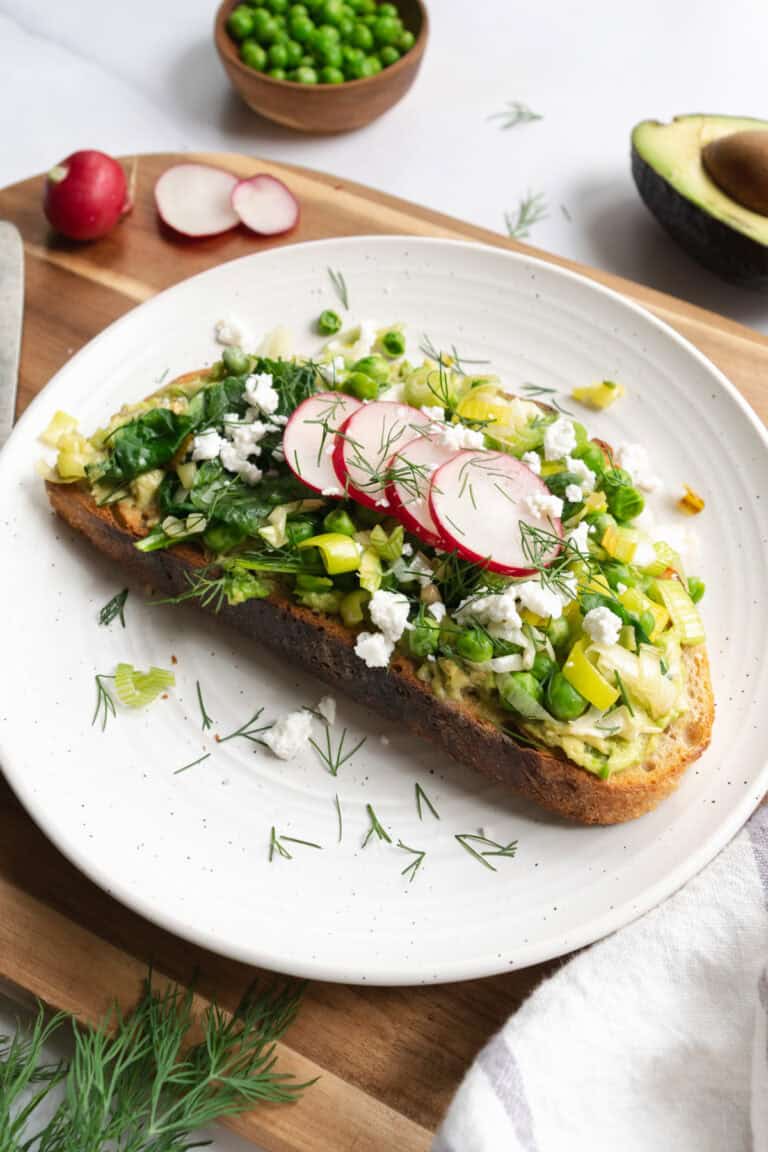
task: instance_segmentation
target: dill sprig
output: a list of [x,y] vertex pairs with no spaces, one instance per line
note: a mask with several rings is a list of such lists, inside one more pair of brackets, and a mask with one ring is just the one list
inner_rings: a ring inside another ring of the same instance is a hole
[[342,811],[338,794],[335,794],[335,806],[337,817],[338,833],[337,842],[341,844],[343,836],[343,824]]
[[619,691],[621,701],[624,706],[626,706],[631,716],[635,715],[634,711],[621,676],[617,669],[615,673],[616,684]]
[[260,733],[266,731],[272,727],[272,723],[266,724],[262,726],[254,727],[264,711],[264,707],[260,707],[247,721],[238,728],[227,735],[222,737],[216,736],[217,743],[221,744],[236,738],[242,738],[254,743],[263,744],[263,742],[259,737]]
[[429,336],[425,333],[419,346],[420,349],[426,357],[449,369],[453,369],[461,375],[468,375],[465,366],[487,365],[491,361],[484,359],[472,359],[461,356],[453,343],[448,352],[439,350]]
[[[61,1012],[45,1024],[42,1005],[28,1037],[0,1038],[0,1147],[17,1152],[33,1148],[50,1152],[115,1149],[125,1152],[182,1152],[195,1146],[189,1141],[196,1129],[252,1109],[258,1103],[287,1103],[295,1101],[310,1084],[297,1082],[292,1074],[277,1069],[276,1044],[296,1017],[305,985],[277,982],[251,987],[233,1016],[211,1003],[201,1018],[196,1015],[193,991],[171,986],[159,992],[146,980],[138,1005],[125,1016],[115,1007],[89,1032]],[[74,1052],[70,1063],[52,1064],[42,1062],[42,1045],[65,1027],[72,1032]],[[56,1104],[53,1091],[63,1084],[62,1098]],[[191,1038],[203,1036],[190,1046]]]
[[114,675],[108,674],[95,674],[94,679],[96,686],[97,698],[91,726],[94,726],[100,717],[101,723],[101,731],[105,730],[109,716],[116,717],[116,709],[114,701],[103,681],[110,679],[114,679]]
[[332,776],[337,776],[339,769],[365,744],[367,737],[362,737],[354,747],[345,753],[344,746],[348,731],[347,727],[343,729],[341,736],[335,749],[333,747],[329,725],[325,725],[325,750],[311,736],[308,741],[316,751]]
[[391,838],[379,821],[373,808],[370,804],[366,804],[366,810],[369,817],[370,825],[361,847],[365,848],[374,834],[380,840],[391,844]]
[[[489,870],[498,871],[486,858],[492,856],[506,857],[511,858],[515,856],[517,848],[517,841],[512,841],[505,845],[496,842],[489,838],[479,834],[457,834],[455,838],[465,850]],[[474,844],[483,845],[484,848],[474,848]]]
[[573,417],[573,413],[564,407],[559,400],[559,394],[557,389],[528,383],[522,385],[521,390],[528,396],[534,399],[540,399],[549,404],[562,414]]
[[505,213],[505,222],[508,234],[511,238],[520,239],[528,238],[532,227],[548,217],[548,207],[542,193],[533,194],[529,192],[526,196],[520,200],[515,211]]
[[212,755],[209,751],[197,759],[175,770],[174,769],[174,774],[180,774],[191,768],[196,766],[206,760]]
[[524,103],[520,101],[508,101],[504,109],[489,116],[488,121],[499,120],[499,126],[501,130],[508,130],[521,124],[529,123],[542,120],[542,116],[534,112]]
[[414,856],[413,860],[401,870],[401,875],[405,876],[409,875],[409,882],[412,883],[415,876],[421,866],[426,855],[426,850],[418,850],[411,848],[402,842],[402,840],[398,840],[396,847],[407,852]]
[[126,627],[124,612],[125,605],[130,591],[126,588],[111,598],[102,608],[99,613],[98,621],[101,626],[108,626],[114,619],[119,617],[122,628]]
[[276,851],[283,859],[293,859],[292,853],[285,847],[285,842],[308,847],[322,851],[322,846],[316,843],[296,838],[286,835],[277,835],[275,826],[272,826],[270,835],[269,852],[268,859],[271,864]]
[[570,539],[563,539],[555,532],[520,521],[521,546],[527,565],[538,574],[542,584],[570,599],[575,596],[575,578],[570,569],[575,560],[585,565],[588,575],[596,575],[599,571],[599,567],[595,559],[587,552],[582,550]]
[[203,732],[211,728],[214,722],[207,711],[203,699],[201,686],[198,679],[196,682],[196,692],[201,715],[201,725]]
[[335,271],[328,266],[327,271],[334,290],[345,310],[349,310],[349,300],[348,291],[345,279],[343,275],[340,271]]
[[[217,566],[209,565],[194,573],[185,572],[185,578],[189,586],[187,590],[173,597],[152,601],[157,605],[164,605],[168,604],[177,605],[188,601],[197,600],[203,608],[211,607],[216,614],[220,611],[226,600],[228,574],[220,570]],[[208,574],[216,569],[221,574],[212,577]]]
[[418,781],[415,781],[415,794],[416,804],[419,820],[423,820],[423,812],[422,805],[425,804],[436,819],[439,820],[440,816],[433,804]]

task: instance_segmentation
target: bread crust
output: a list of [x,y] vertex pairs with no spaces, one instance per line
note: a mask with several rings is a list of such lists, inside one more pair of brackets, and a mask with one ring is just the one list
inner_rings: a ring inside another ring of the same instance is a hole
[[[517,743],[465,701],[439,700],[416,675],[416,667],[407,657],[396,653],[388,669],[368,668],[354,653],[355,633],[334,617],[319,615],[276,592],[268,598],[220,608],[220,617],[246,635],[301,666],[335,688],[440,747],[445,753],[562,817],[583,824],[613,824],[636,818],[656,807],[676,787],[685,768],[702,754],[709,743],[714,715],[714,702],[705,646],[683,650],[690,707],[659,739],[649,761],[603,780],[567,759],[558,749],[547,753]],[[127,528],[110,507],[98,507],[84,486],[46,484],[52,509],[68,524],[119,565],[126,579],[151,587],[163,595],[176,595],[189,588],[187,576],[205,563],[199,553],[185,546],[145,553],[133,547],[138,535]]]

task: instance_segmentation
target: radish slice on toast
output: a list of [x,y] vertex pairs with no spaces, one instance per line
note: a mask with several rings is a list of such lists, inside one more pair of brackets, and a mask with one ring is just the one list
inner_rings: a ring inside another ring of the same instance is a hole
[[542,480],[521,461],[504,453],[460,451],[433,475],[430,493],[430,508],[441,535],[460,555],[493,571],[511,576],[531,576],[542,566],[550,564],[559,554],[562,526],[559,519],[552,514],[553,497]]
[[445,446],[428,435],[415,437],[393,456],[389,466],[389,483],[386,490],[386,495],[393,513],[408,531],[417,536],[423,543],[440,548],[445,544],[433,517],[429,505],[429,496],[433,473],[456,454],[456,450]]
[[360,401],[353,397],[339,392],[322,392],[309,397],[296,408],[286,425],[282,445],[286,463],[298,478],[309,487],[326,495],[343,496],[344,492],[335,472],[331,456],[333,450],[335,433],[351,414],[361,406]]
[[232,206],[241,221],[251,230],[261,235],[277,235],[288,231],[297,225],[299,217],[299,203],[284,183],[270,175],[260,174],[248,179],[240,180],[233,189],[231,199]]
[[163,221],[177,232],[190,237],[212,236],[232,229],[240,223],[240,218],[231,205],[232,196],[238,181],[232,174],[212,166],[191,163],[175,165],[165,171],[155,184],[155,199],[158,212]]
[[388,465],[393,455],[422,429],[426,430],[432,422],[424,413],[405,404],[387,401],[378,401],[361,405],[343,424],[336,438],[333,462],[338,481],[351,497],[366,506],[373,508],[386,508],[389,504],[385,491],[388,480]]

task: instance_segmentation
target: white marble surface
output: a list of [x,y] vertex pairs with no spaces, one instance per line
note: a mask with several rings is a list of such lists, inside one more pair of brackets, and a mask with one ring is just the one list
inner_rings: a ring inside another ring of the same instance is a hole
[[[724,284],[689,260],[669,241],[639,202],[629,171],[629,131],[638,119],[704,111],[765,116],[765,45],[768,38],[768,7],[753,0],[647,0],[636,2],[565,0],[546,6],[518,0],[431,0],[432,39],[420,77],[408,97],[384,119],[357,134],[310,139],[270,125],[247,110],[232,93],[212,46],[213,0],[133,0],[129,6],[110,0],[0,0],[0,186],[47,168],[77,147],[97,147],[119,155],[139,151],[229,149],[264,155],[338,173],[503,232],[505,216],[529,190],[544,194],[550,215],[532,230],[531,243],[651,284],[768,332],[768,299]],[[523,100],[545,118],[504,133],[489,117],[510,100]],[[13,1010],[0,1004],[0,1034],[12,1020]],[[215,1148],[245,1147],[233,1138],[221,1135]]]

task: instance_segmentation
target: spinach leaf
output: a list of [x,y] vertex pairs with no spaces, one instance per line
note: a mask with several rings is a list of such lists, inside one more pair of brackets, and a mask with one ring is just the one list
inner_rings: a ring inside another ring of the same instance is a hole
[[193,426],[189,416],[177,414],[165,408],[157,408],[149,411],[117,429],[107,443],[111,454],[97,477],[106,482],[123,483],[134,479],[143,473],[167,464],[178,450]]
[[277,411],[279,415],[290,415],[297,406],[315,391],[316,367],[311,363],[295,363],[291,361],[275,360],[262,357],[256,362],[255,373],[271,373],[273,380],[273,385],[279,396],[280,401]]

